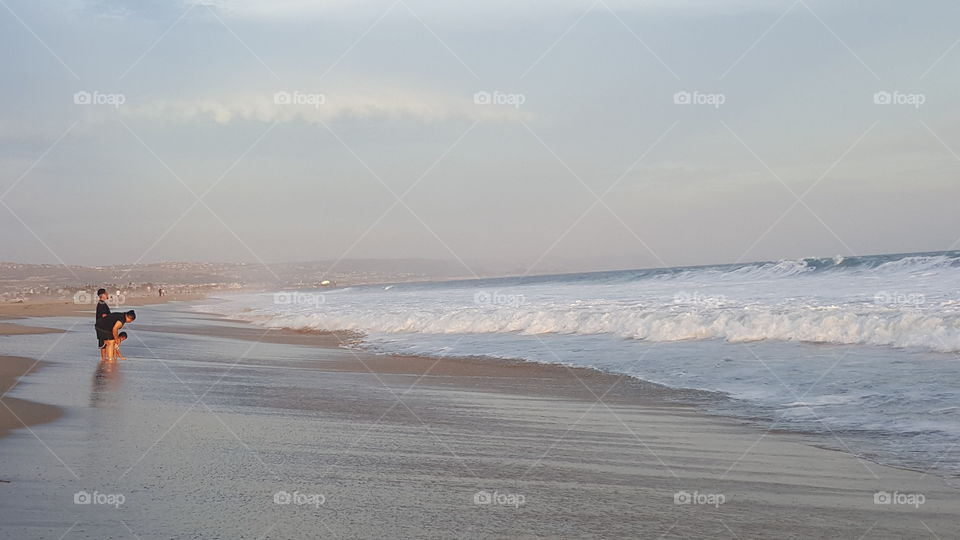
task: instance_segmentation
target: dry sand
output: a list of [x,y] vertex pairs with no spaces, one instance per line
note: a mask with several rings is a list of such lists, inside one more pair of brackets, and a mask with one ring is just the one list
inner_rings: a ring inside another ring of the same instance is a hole
[[[95,304],[78,304],[70,300],[62,300],[48,299],[46,300],[20,303],[12,302],[0,304],[0,319],[15,319],[31,317],[64,316],[79,315],[85,313],[93,313],[95,309]],[[132,307],[146,305],[163,304],[175,301],[191,301],[203,298],[205,294],[169,294],[162,297],[152,296],[125,296],[123,304],[117,305],[111,300],[110,305],[114,311],[122,310],[126,307]]]

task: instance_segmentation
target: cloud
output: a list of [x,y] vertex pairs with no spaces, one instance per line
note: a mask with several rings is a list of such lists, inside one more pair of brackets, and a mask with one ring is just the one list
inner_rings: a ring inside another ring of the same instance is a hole
[[483,94],[476,100],[474,95],[454,96],[405,90],[392,90],[388,92],[354,91],[338,91],[327,93],[288,89],[271,93],[253,94],[179,101],[156,100],[121,108],[124,115],[133,117],[186,123],[211,121],[221,124],[243,121],[317,124],[340,118],[381,119],[404,119],[428,123],[457,119],[496,122],[528,120],[533,116],[519,106],[509,104],[526,99],[512,100],[503,97],[500,104],[487,102]]
[[[405,5],[412,9],[419,15],[433,19],[440,17],[471,18],[482,16],[509,18],[532,16],[546,16],[552,13],[581,12],[593,6],[595,10],[605,11],[607,7],[618,12],[668,12],[695,15],[721,12],[764,11],[781,11],[792,2],[785,0],[780,1],[764,0],[607,0],[601,5],[592,0],[551,0],[547,2],[518,3],[512,0],[490,0],[483,2],[464,3],[445,0],[406,0],[400,5],[394,0],[205,0],[200,3],[232,17],[262,20],[364,13],[379,14],[389,10],[405,11]],[[179,0],[187,5],[194,0]]]

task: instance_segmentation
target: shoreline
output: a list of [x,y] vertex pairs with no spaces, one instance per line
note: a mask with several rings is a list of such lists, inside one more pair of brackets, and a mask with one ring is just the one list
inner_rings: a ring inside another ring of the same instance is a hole
[[[45,299],[41,301],[15,302],[0,303],[0,321],[7,320],[37,317],[66,316],[78,316],[82,313],[95,312],[96,302],[78,304],[70,299]],[[210,296],[206,293],[170,293],[162,297],[152,296],[125,296],[123,303],[115,304],[112,300],[108,303],[113,311],[118,311],[125,307],[132,307],[162,304],[177,301],[194,301],[203,299]]]
[[[584,390],[584,381],[607,381],[620,389],[618,393],[603,396],[604,401],[616,401],[642,406],[687,409],[699,414],[738,426],[744,426],[760,431],[804,439],[802,444],[825,451],[836,452],[879,466],[934,476],[953,486],[960,485],[960,475],[944,471],[932,472],[932,467],[902,463],[892,460],[885,460],[882,454],[856,452],[842,444],[832,444],[824,433],[783,427],[764,427],[771,422],[770,418],[707,410],[710,404],[731,398],[719,391],[671,387],[631,375],[605,371],[595,368],[534,361],[516,358],[456,356],[444,357],[375,353],[351,346],[362,339],[363,333],[261,327],[247,321],[207,312],[197,312],[216,320],[227,321],[242,325],[246,330],[211,326],[201,327],[168,327],[143,330],[203,335],[208,334],[248,341],[260,341],[345,350],[362,360],[361,369],[380,374],[416,376],[425,374],[435,377],[460,377],[467,375],[517,377],[522,380],[546,377],[557,381],[574,376],[577,384],[572,387],[557,387],[551,390],[555,397],[590,400],[600,397]],[[348,362],[323,365],[326,370],[359,371]],[[551,394],[550,390],[540,389],[541,395]],[[483,392],[482,388],[474,386],[470,389]]]
[[[54,405],[7,396],[9,392],[28,379],[28,375],[50,363],[30,358],[6,355],[3,349],[3,339],[15,336],[47,334],[63,334],[64,330],[14,322],[30,318],[57,317],[61,316],[78,317],[94,311],[94,305],[80,304],[67,300],[48,300],[39,302],[6,303],[0,304],[0,397],[0,438],[6,437],[14,430],[54,421],[62,417],[65,411]],[[203,299],[206,294],[167,294],[162,298],[141,296],[128,298],[117,309],[127,306],[144,306],[162,304],[174,301],[191,301]]]
[[[604,371],[594,368],[493,357],[443,357],[374,353],[350,346],[363,338],[361,332],[305,330],[261,327],[247,321],[214,313],[195,311],[214,321],[226,321],[243,327],[152,325],[146,323],[136,326],[141,331],[175,334],[214,336],[245,341],[293,345],[347,351],[354,358],[322,364],[324,370],[382,375],[461,379],[465,377],[481,377],[525,380],[540,379],[559,381],[573,376],[575,384],[550,388],[538,386],[539,395],[569,399],[590,400],[601,397],[585,388],[585,381],[607,382],[619,391],[602,396],[604,401],[626,403],[645,406],[685,409],[738,426],[745,426],[760,430],[764,419],[706,410],[704,405],[724,394],[713,391],[670,387],[630,375]],[[65,316],[77,316],[93,309],[76,310],[73,302],[42,302],[38,303],[0,304],[0,320]],[[806,440],[802,444],[827,451],[838,452],[880,466],[930,475],[930,469],[893,462],[881,461],[880,456],[860,454],[822,441]],[[224,294],[188,293],[165,295],[162,299],[144,296],[129,298],[122,306],[149,306],[177,302],[196,302],[200,300],[215,300]],[[0,322],[0,338],[5,336],[58,333],[62,330],[10,322]],[[819,433],[779,427],[764,430],[769,433],[806,438],[823,436]],[[943,481],[960,480],[958,475],[936,474]],[[0,438],[9,433],[11,427],[0,424]],[[470,385],[463,388],[481,392],[486,390],[478,385]],[[46,413],[37,416],[52,421],[59,417]],[[519,382],[515,391],[531,390],[522,388]],[[34,402],[25,402],[23,406],[29,408]]]
[[8,434],[13,430],[53,421],[63,416],[63,411],[60,407],[14,397],[6,396],[8,392],[18,386],[22,379],[31,373],[48,364],[25,357],[7,356],[0,356],[0,402],[0,439]]
[[[57,523],[46,536],[58,536],[71,525],[76,508],[48,494],[97,488],[88,478],[97,478],[102,491],[128,495],[123,522],[144,537],[243,536],[281,518],[273,534],[294,538],[322,516],[334,535],[357,537],[413,536],[636,537],[698,537],[730,533],[733,537],[842,538],[918,536],[932,530],[942,538],[960,535],[959,491],[939,477],[869,462],[845,451],[815,447],[793,432],[760,430],[735,417],[708,415],[694,405],[671,401],[679,392],[631,377],[553,364],[471,358],[437,358],[381,355],[343,346],[351,336],[261,328],[245,322],[199,317],[161,307],[139,320],[128,357],[114,373],[96,375],[89,395],[65,401],[66,417],[36,431],[85,481],[76,481],[63,471],[39,482],[24,471],[41,460],[55,474],[57,467],[31,437],[5,437],[7,480],[34,497],[0,497],[0,509],[13,515],[39,504],[32,517],[0,527],[20,533]],[[55,399],[65,389],[76,388],[76,370],[93,371],[82,352],[43,372],[41,394]],[[316,513],[278,512],[271,495],[276,490],[323,490],[327,502]],[[523,495],[525,503],[515,508],[477,507],[476,494],[486,491]],[[877,505],[877,492],[924,493],[923,507]],[[86,532],[99,537],[126,530],[105,508],[96,522],[85,521]],[[724,497],[713,506],[676,502],[688,494]],[[230,506],[210,506],[225,489],[240,496]],[[198,324],[179,324],[184,317]]]

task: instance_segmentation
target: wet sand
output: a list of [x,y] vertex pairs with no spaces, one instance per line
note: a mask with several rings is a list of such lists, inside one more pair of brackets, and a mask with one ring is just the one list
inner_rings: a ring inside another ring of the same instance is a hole
[[[20,429],[0,441],[0,469],[10,482],[0,484],[0,535],[11,538],[59,537],[222,538],[410,537],[679,538],[854,538],[957,537],[960,533],[960,492],[937,477],[862,461],[849,454],[812,447],[799,435],[764,431],[735,421],[706,415],[682,402],[699,400],[697,393],[681,394],[653,384],[581,369],[482,359],[444,359],[380,356],[334,346],[352,336],[315,335],[226,323],[168,306],[145,307],[125,347],[128,361],[100,369],[84,331],[68,332],[47,358],[49,365],[30,376],[30,386],[15,389],[17,395],[62,407],[64,418],[35,427],[36,438]],[[922,504],[875,504],[875,493],[884,491],[925,497]],[[123,495],[123,504],[74,504],[75,494],[95,491],[103,497]],[[11,336],[29,357],[49,336]],[[50,326],[69,328],[70,318],[57,318]]]
[[[7,393],[17,385],[22,377],[37,369],[41,368],[44,364],[29,358],[6,356],[0,356],[0,438],[12,429],[23,428],[45,422],[53,421],[61,416],[62,410],[58,407],[8,396]],[[1,480],[4,473],[0,472]]]

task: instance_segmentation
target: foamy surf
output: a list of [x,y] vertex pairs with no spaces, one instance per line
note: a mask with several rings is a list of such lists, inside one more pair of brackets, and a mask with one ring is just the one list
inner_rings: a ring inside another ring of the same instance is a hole
[[960,282],[960,252],[807,259],[750,264],[377,286],[359,286],[348,289],[303,291],[241,297],[206,309],[264,326],[311,330],[348,330],[366,333],[362,346],[381,352],[443,356],[483,356],[592,367],[678,387],[716,391],[734,398],[728,412],[765,416],[794,428],[820,432],[842,432],[886,456],[910,465],[936,464],[940,469],[960,473],[960,459],[941,455],[960,440],[960,414],[954,405],[960,398],[955,382],[960,380]]

